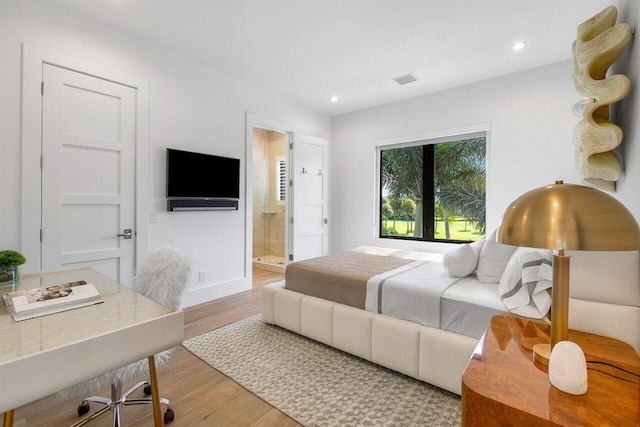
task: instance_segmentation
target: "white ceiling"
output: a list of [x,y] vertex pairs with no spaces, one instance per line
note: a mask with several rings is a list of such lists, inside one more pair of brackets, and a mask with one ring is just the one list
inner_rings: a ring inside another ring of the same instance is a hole
[[[181,0],[53,0],[59,4],[206,64],[216,69],[281,95],[298,104],[327,115],[332,116],[564,60],[570,59],[570,47],[579,24],[612,3],[612,0]],[[419,81],[401,86],[390,79],[412,72]],[[519,40],[526,40],[528,46],[524,50],[513,52],[510,45]],[[332,95],[340,99],[335,105],[328,100]]]

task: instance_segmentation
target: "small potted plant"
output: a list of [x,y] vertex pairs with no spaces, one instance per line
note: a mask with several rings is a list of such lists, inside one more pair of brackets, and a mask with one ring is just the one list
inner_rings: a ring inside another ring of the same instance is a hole
[[0,250],[0,284],[8,282],[12,283],[17,281],[18,277],[18,266],[24,264],[26,260],[23,255],[16,251],[12,250]]

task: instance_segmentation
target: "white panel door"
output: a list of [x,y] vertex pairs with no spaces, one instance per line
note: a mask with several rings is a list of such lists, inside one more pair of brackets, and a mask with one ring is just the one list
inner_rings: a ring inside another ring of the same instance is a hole
[[132,283],[135,261],[135,195],[136,89],[51,65],[43,64],[43,78],[44,82],[42,132],[42,270],[86,263],[113,279],[128,286]]
[[328,141],[324,139],[297,134],[293,134],[293,147],[290,153],[291,164],[290,175],[293,184],[290,216],[293,218],[291,253],[294,262],[328,254]]

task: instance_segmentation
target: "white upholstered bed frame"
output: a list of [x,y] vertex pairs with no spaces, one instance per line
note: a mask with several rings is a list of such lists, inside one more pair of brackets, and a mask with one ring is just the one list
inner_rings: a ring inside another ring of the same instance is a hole
[[[263,320],[383,366],[457,394],[461,394],[461,378],[468,361],[478,343],[477,339],[333,302],[285,289],[283,281],[266,286],[262,292],[262,312]],[[571,275],[570,328],[612,337],[628,343],[640,354],[640,257],[637,251],[616,253],[582,252],[572,254]]]

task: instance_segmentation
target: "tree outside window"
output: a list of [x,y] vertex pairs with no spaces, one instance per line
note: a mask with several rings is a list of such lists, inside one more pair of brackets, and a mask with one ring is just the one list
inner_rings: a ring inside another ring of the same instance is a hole
[[451,241],[458,242],[479,240],[485,237],[486,229],[486,136],[464,137],[437,143],[422,141],[414,145],[395,148],[382,148],[380,154],[380,237],[434,241]]

